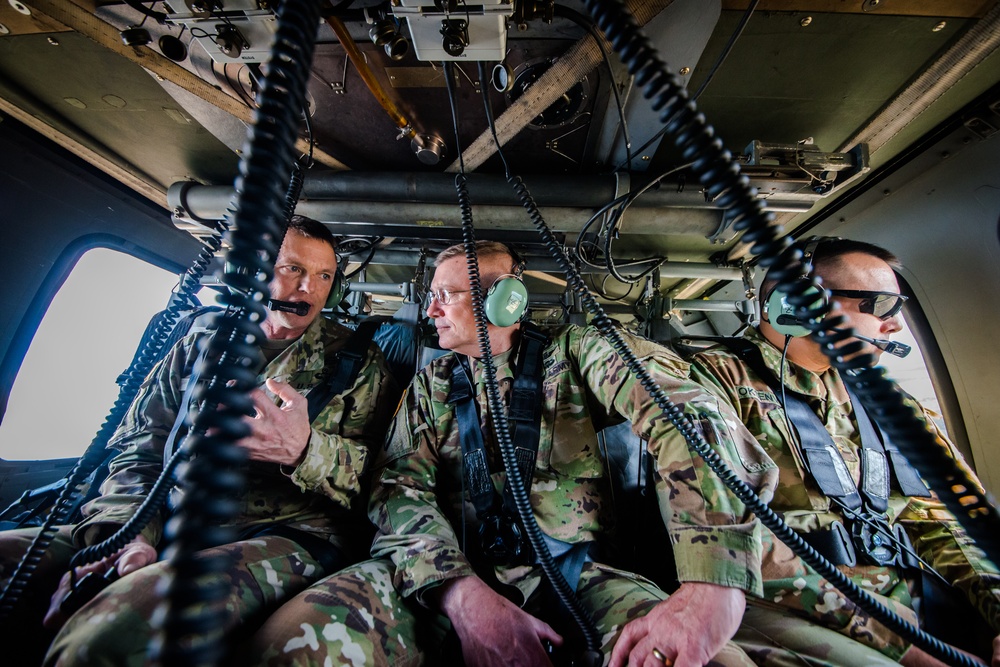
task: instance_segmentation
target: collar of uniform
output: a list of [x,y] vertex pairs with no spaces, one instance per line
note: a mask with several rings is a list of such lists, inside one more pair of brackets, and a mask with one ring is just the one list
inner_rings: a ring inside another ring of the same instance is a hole
[[[493,362],[496,369],[496,376],[498,381],[508,379],[513,377],[514,347],[502,353],[492,356]],[[485,365],[480,361],[474,358],[470,360],[476,386],[482,384],[482,381]]]
[[[828,393],[833,392],[832,398],[839,403],[849,402],[849,397],[836,369],[831,368],[821,373],[815,373],[794,363],[786,357],[784,367],[784,375],[782,380],[788,388],[800,394],[823,399],[828,399]],[[756,345],[761,351],[765,363],[777,375],[781,367],[782,351],[765,338],[755,328],[746,332],[745,337]]]
[[260,383],[267,377],[278,377],[286,381],[295,373],[320,371],[324,366],[325,361],[324,330],[329,326],[335,328],[334,324],[322,316],[315,319],[299,338],[294,341],[269,364],[264,369],[261,374]]

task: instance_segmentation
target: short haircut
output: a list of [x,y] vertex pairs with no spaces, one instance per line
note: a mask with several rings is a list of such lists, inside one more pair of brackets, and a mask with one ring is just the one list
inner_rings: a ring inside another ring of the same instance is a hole
[[[868,255],[884,261],[895,271],[901,267],[899,259],[891,252],[879,246],[866,242],[835,237],[823,237],[818,240],[810,239],[796,242],[795,246],[804,250],[812,241],[816,243],[812,256],[810,260],[815,274],[822,275],[824,270],[836,265],[844,255],[856,253]],[[766,295],[770,293],[777,282],[772,276],[773,267],[768,270],[761,287],[761,292]]]
[[293,215],[289,221],[287,228],[286,233],[293,232],[305,237],[321,240],[329,244],[336,253],[337,247],[337,240],[326,226],[322,223],[306,216],[298,215]]
[[[516,274],[520,272],[519,260],[511,248],[500,242],[484,240],[477,240],[475,244],[477,257],[481,262],[484,258],[504,256],[508,257],[511,263],[509,273]],[[461,243],[450,246],[438,254],[434,261],[434,266],[438,267],[446,261],[457,256],[465,257],[466,252],[465,244]]]

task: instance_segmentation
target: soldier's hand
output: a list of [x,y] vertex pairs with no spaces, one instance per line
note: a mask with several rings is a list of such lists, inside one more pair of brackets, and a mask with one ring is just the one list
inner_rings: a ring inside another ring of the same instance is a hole
[[250,394],[257,416],[244,418],[252,433],[236,443],[246,450],[250,459],[294,466],[301,462],[311,431],[308,416],[308,404],[306,398],[296,391],[287,383],[269,377],[266,382],[267,388],[281,399],[282,404],[279,408],[261,389],[255,389]]
[[123,576],[155,562],[157,558],[157,551],[141,536],[137,536],[134,540],[114,554],[99,561],[75,568],[75,572],[68,572],[64,574],[56,591],[51,598],[49,608],[42,624],[49,630],[56,631],[62,626],[70,615],[63,603],[73,590],[73,581],[78,582],[89,574],[95,577],[105,577],[111,569],[116,569],[118,576]]
[[993,639],[993,651],[991,663],[991,667],[1000,667],[1000,635]]
[[[947,667],[948,663],[943,662],[914,645],[909,648],[898,662],[905,667]],[[986,667],[986,664],[978,657],[960,649],[955,649],[968,657],[976,664],[982,665]],[[994,643],[994,657],[991,665],[1000,665],[997,660],[996,655],[997,640],[995,638]]]
[[542,640],[561,646],[562,638],[547,624],[524,611],[491,589],[477,576],[469,576],[447,583],[441,598],[441,609],[450,619],[460,639],[465,664],[476,667],[493,665],[514,666],[552,666]]
[[[677,667],[702,667],[718,654],[737,631],[745,609],[745,594],[740,590],[706,583],[686,582],[666,600],[658,604],[646,615],[627,624],[616,643],[611,656],[610,667],[631,666],[662,667],[665,663]],[[666,663],[654,654],[654,648],[666,659]]]

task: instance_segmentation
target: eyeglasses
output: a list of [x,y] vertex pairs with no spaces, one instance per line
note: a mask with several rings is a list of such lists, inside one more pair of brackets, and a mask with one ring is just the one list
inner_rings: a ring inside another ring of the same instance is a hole
[[884,321],[889,319],[900,311],[908,297],[897,293],[876,291],[858,290],[840,290],[834,289],[830,291],[832,295],[860,299],[859,308],[860,312],[874,315]]
[[470,292],[472,290],[454,290],[440,289],[438,290],[432,290],[428,292],[428,306],[436,300],[440,305],[445,306],[452,304],[455,294]]

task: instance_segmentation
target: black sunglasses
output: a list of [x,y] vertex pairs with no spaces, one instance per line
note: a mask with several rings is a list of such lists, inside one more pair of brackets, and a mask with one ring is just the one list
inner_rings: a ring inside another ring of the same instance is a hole
[[900,311],[908,297],[897,293],[865,290],[842,290],[834,289],[829,292],[836,296],[860,299],[859,310],[863,313],[872,314],[884,321],[894,316]]

